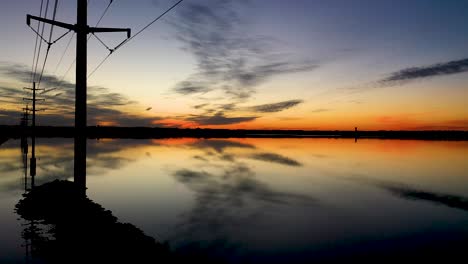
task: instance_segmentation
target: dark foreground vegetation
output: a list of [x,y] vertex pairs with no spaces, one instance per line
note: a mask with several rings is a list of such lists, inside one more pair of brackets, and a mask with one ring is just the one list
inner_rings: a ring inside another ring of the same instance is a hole
[[168,242],[157,241],[132,224],[119,222],[110,210],[107,210],[87,197],[84,189],[73,182],[56,180],[34,188],[23,196],[16,206],[15,211],[22,218],[24,230],[21,235],[30,249],[29,256],[33,257],[33,263],[166,263],[222,263],[224,261],[205,255],[203,251],[185,249],[180,249],[176,251],[170,249]]

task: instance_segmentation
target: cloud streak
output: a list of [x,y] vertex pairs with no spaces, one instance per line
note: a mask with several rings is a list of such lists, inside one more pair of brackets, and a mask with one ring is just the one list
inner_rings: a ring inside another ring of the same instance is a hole
[[419,79],[449,75],[466,72],[468,72],[468,58],[464,59],[435,64],[428,66],[417,67],[407,68],[393,73],[388,77],[384,79],[379,82],[381,84],[398,84]]
[[430,202],[434,204],[441,205],[466,211],[468,211],[468,198],[449,194],[437,193],[420,190],[405,186],[400,186],[388,184],[380,184],[379,186],[395,195],[405,199],[412,200],[417,200]]
[[285,101],[276,103],[259,105],[250,107],[248,109],[255,112],[265,113],[269,113],[278,112],[294,107],[304,102],[302,101],[304,100],[288,100],[290,101]]
[[216,114],[212,115],[195,115],[185,118],[186,121],[196,122],[197,124],[202,125],[228,125],[235,124],[252,121],[258,118],[259,117],[254,116],[238,117],[229,117],[225,116],[224,112],[217,112]]
[[298,167],[302,166],[303,165],[299,162],[290,158],[274,153],[259,153],[251,155],[251,158],[257,160],[284,165]]
[[273,48],[274,40],[263,37],[250,37],[245,35],[245,29],[240,29],[239,25],[243,24],[242,19],[236,11],[235,5],[243,5],[245,1],[224,0],[212,2],[206,4],[190,2],[185,4],[183,8],[178,10],[176,20],[172,24],[176,31],[176,38],[182,42],[185,50],[193,54],[196,60],[197,66],[196,72],[185,80],[179,83],[173,88],[174,92],[185,95],[204,93],[212,91],[222,91],[225,96],[238,100],[247,100],[255,91],[255,87],[275,76],[283,74],[307,71],[315,69],[317,65],[308,61],[300,62],[288,60],[285,55],[274,51]]
[[[119,108],[135,106],[139,104],[135,101],[131,100],[123,94],[111,92],[106,87],[92,86],[88,86],[88,124],[95,125],[104,122],[115,125],[128,126],[151,126],[163,118],[139,115],[135,113],[130,113]],[[42,113],[38,119],[39,124],[44,125],[72,125],[74,120],[75,90],[75,84],[65,81],[59,80],[56,76],[44,74],[42,79],[41,86],[46,88],[46,92],[39,96],[46,99],[45,103],[41,103],[40,108],[45,108],[46,112]],[[18,124],[24,97],[28,97],[26,93],[21,89],[10,87],[0,86],[0,93],[3,100],[8,103],[18,105],[17,109],[0,110],[0,115],[4,117],[1,124]],[[31,72],[26,66],[12,63],[2,62],[0,65],[0,72],[17,81],[24,83],[29,83]]]

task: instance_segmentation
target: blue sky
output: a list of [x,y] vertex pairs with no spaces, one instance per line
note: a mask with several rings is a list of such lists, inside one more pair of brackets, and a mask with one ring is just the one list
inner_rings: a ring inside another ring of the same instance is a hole
[[[357,123],[370,129],[383,128],[396,128],[415,129],[423,127],[467,128],[468,113],[461,98],[467,96],[465,60],[468,56],[468,1],[416,0],[411,1],[331,0],[253,0],[231,1],[185,0],[181,5],[114,54],[88,82],[89,86],[106,88],[106,93],[114,93],[126,98],[128,104],[108,107],[127,115],[143,116],[155,125],[248,127],[255,128],[345,128]],[[7,1],[0,10],[0,31],[3,35],[0,52],[3,71],[0,71],[0,82],[5,86],[19,88],[26,84],[4,69],[14,64],[31,67],[35,35],[25,24],[25,14],[38,15],[41,0]],[[175,2],[170,0],[148,0],[141,1],[115,0],[100,26],[129,27],[135,32],[141,28]],[[45,72],[60,79],[74,58],[74,44],[71,45],[61,64],[57,64],[69,38],[68,36],[53,46]],[[93,69],[107,54],[106,49],[92,37],[89,42],[89,70]],[[58,20],[74,23],[76,1],[59,1]],[[427,72],[440,72],[430,75],[412,74],[412,80],[382,84],[388,78],[415,67]],[[89,0],[89,24],[93,25],[107,5],[108,1]],[[110,46],[114,46],[124,38],[125,34],[102,34],[102,39]],[[275,112],[254,112],[264,105],[274,105]],[[73,69],[63,80],[73,85],[75,73]],[[101,116],[92,122],[114,122],[110,116]],[[72,90],[64,92],[65,96],[73,96]],[[351,115],[359,121],[347,122]],[[201,48],[194,47],[195,42],[204,44]],[[445,70],[450,67],[455,65],[455,72]],[[55,29],[56,38],[63,31]],[[8,121],[10,112],[2,114]],[[6,108],[13,111],[14,105],[10,104]],[[277,105],[288,106],[280,110]],[[56,1],[50,0],[50,7]],[[290,102],[300,102],[291,106]],[[150,111],[140,111],[152,107]]]

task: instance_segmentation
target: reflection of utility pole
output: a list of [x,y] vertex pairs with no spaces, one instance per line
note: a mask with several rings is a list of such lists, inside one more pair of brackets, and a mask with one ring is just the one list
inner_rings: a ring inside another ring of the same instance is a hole
[[36,84],[37,83],[33,82],[33,87],[31,88],[23,88],[32,91],[32,98],[23,98],[23,100],[33,101],[32,102],[32,107],[33,105],[32,114],[32,146],[32,155],[30,161],[30,167],[31,185],[31,189],[33,189],[35,185],[36,167],[35,145],[35,140],[36,118],[36,112],[42,110],[37,110],[36,107],[36,102],[39,101],[43,101],[46,99],[38,99],[36,96],[36,92],[39,90],[44,90],[42,89],[38,89],[36,88]]
[[75,126],[81,133],[86,129],[87,113],[86,109],[87,99],[87,35],[91,33],[106,32],[127,32],[127,37],[129,38],[131,33],[130,29],[89,27],[87,24],[87,0],[77,0],[77,23],[73,25],[57,21],[29,15],[27,15],[27,24],[30,25],[31,19],[50,24],[76,32],[76,86],[75,117]]
[[31,188],[32,190],[35,186],[36,167],[36,163],[35,148],[35,135],[32,135],[32,155],[30,161],[30,168],[31,184]]
[[[25,263],[32,263],[33,259],[33,247],[35,238],[37,235],[35,234],[36,230],[35,221],[33,220],[29,220],[25,223],[21,225],[25,226],[23,232],[24,244],[22,245],[25,249]],[[21,147],[22,157],[24,172],[24,194],[30,191],[34,186],[34,178],[31,173],[31,185],[32,186],[28,186],[28,138],[25,136],[21,136]],[[31,172],[33,167],[31,163]],[[33,144],[33,152],[34,150],[34,142]],[[35,166],[34,169],[35,172]]]
[[28,185],[28,144],[27,137],[22,136],[21,139],[21,147],[22,159],[24,171],[24,189],[25,193],[29,190]]
[[83,135],[77,135],[74,139],[74,181],[76,184],[82,191],[85,196],[86,193],[86,155],[87,141],[87,137]]

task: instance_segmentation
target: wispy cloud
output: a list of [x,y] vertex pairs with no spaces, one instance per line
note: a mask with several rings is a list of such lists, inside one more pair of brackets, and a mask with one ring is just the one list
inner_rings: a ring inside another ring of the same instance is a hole
[[225,116],[224,112],[217,112],[216,114],[212,115],[193,115],[184,119],[187,121],[195,122],[201,125],[226,125],[235,124],[252,121],[258,118],[259,117],[254,116],[234,117],[229,117]]
[[292,61],[284,55],[273,50],[274,42],[271,38],[261,37],[250,37],[240,27],[243,23],[236,9],[247,1],[239,1],[225,0],[223,1],[211,1],[207,4],[189,2],[178,10],[176,21],[172,23],[176,31],[176,37],[184,44],[184,48],[195,56],[198,71],[174,87],[174,92],[186,95],[209,92],[215,90],[222,91],[230,99],[247,100],[255,91],[255,87],[277,75],[312,70],[319,66],[309,61]]
[[288,100],[290,101],[285,101],[276,103],[259,105],[250,107],[248,109],[255,112],[267,113],[278,112],[291,108],[300,104],[303,103],[303,100]]
[[313,110],[312,109],[311,113],[321,113],[331,111],[331,109],[323,108],[318,108]]
[[399,84],[419,79],[441,76],[455,74],[459,73],[468,72],[468,58],[466,59],[456,60],[447,62],[439,63],[427,66],[407,68],[393,73],[388,77],[378,82],[383,85],[392,85]]
[[182,116],[177,118],[187,122],[194,122],[200,125],[229,125],[253,121],[261,117],[260,115],[245,116],[245,112],[264,113],[269,113],[280,112],[296,106],[304,102],[301,100],[289,100],[276,103],[258,105],[245,107],[241,106],[237,103],[211,104],[206,103],[193,106],[194,109],[203,110],[203,114],[195,115]]
[[[453,61],[438,63],[431,65],[406,68],[389,74],[385,78],[357,86],[338,89],[340,92],[344,91],[352,93],[359,93],[364,91],[386,87],[399,86],[415,81],[444,76],[468,72],[468,59],[453,60]],[[358,101],[350,101],[353,103],[362,103]]]
[[[106,87],[92,86],[88,86],[88,124],[93,125],[102,122],[109,122],[116,125],[127,126],[150,126],[163,118],[140,115],[137,113],[131,113],[119,108],[137,106],[138,102],[131,100],[126,96],[120,93],[110,92]],[[39,124],[46,125],[72,125],[74,120],[75,90],[75,85],[67,81],[59,80],[56,76],[44,74],[42,80],[42,87],[46,89],[46,93],[39,96],[47,100],[39,106],[45,108],[45,112],[41,114],[38,120]],[[3,124],[17,124],[21,113],[23,103],[22,98],[27,96],[23,90],[16,88],[3,85],[0,88],[0,93],[3,100],[9,103],[18,105],[16,109],[1,110],[0,115],[5,116],[1,119]],[[0,72],[6,76],[24,84],[29,83],[31,72],[25,65],[3,62],[0,65]]]

